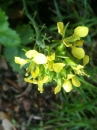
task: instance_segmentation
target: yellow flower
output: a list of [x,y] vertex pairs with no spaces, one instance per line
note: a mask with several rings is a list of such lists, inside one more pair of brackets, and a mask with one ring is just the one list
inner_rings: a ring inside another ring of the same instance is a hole
[[27,51],[25,55],[28,57],[26,58],[33,58],[33,61],[37,64],[46,64],[47,63],[47,59],[45,55],[36,51],[37,50],[31,50]]
[[24,58],[16,57],[15,58],[15,63],[22,65],[26,65],[24,64],[28,63],[28,60],[22,59]]
[[[63,87],[66,92],[70,92],[73,89],[72,84],[74,85],[75,87],[79,87],[81,84],[80,81],[75,77],[75,75],[72,74],[69,74],[67,75],[67,79],[64,80]],[[70,81],[70,80],[72,80]],[[72,83],[71,82],[72,81]]]
[[75,74],[79,74],[78,75],[82,73],[82,69],[85,67],[81,65],[77,65],[76,67],[72,67],[73,71],[74,69]]
[[25,81],[30,83],[37,84],[38,85],[38,89],[40,92],[41,94],[43,91],[43,83],[39,81],[39,83],[37,80],[33,80],[26,78],[24,78]]
[[79,26],[74,29],[74,34],[75,36],[84,37],[88,34],[89,30],[87,27],[83,26]]
[[50,77],[46,76],[42,78],[38,78],[38,80],[34,79],[24,78],[25,81],[30,83],[37,84],[38,85],[38,89],[40,92],[41,94],[43,91],[43,84],[49,82],[49,78]]
[[85,67],[81,65],[77,65],[76,67],[71,66],[75,73],[75,74],[82,75],[86,75],[86,74],[83,69]]
[[78,48],[74,46],[72,48],[72,53],[74,57],[78,59],[82,59],[85,55],[85,53],[83,49],[82,48]]

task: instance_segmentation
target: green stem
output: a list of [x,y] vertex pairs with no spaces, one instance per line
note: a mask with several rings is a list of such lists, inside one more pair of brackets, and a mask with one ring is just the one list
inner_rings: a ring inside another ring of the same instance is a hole
[[33,16],[32,18],[28,11],[25,0],[21,0],[23,1],[23,5],[24,7],[25,13],[29,19],[31,21],[37,35],[38,35],[39,29],[38,30],[38,25],[37,24],[33,18]]
[[25,12],[26,16],[28,17],[32,24],[35,30],[36,36],[36,41],[37,45],[38,45],[42,48],[46,47],[45,46],[43,42],[42,43],[42,38],[40,34],[40,29],[39,31],[38,25],[34,19],[29,13],[27,8],[25,0],[22,0]]

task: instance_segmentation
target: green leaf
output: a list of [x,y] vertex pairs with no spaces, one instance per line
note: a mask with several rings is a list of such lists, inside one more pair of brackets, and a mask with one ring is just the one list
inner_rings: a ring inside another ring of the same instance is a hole
[[0,43],[4,45],[5,46],[18,46],[20,44],[20,40],[19,35],[16,33],[17,32],[9,28],[9,24],[7,20],[9,18],[5,15],[5,11],[4,13],[0,8]]
[[0,8],[0,32],[4,31],[4,30],[8,29],[9,23],[8,25],[7,19],[9,18],[5,15],[5,11],[4,13]]
[[22,50],[20,47],[16,48],[17,47],[5,47],[4,50],[4,55],[6,59],[9,63],[13,70],[20,73],[23,71],[21,70],[20,69],[20,65],[15,63],[14,60],[15,55],[16,56],[20,56],[21,58],[25,58],[25,52],[23,51]]
[[17,33],[15,33],[17,32],[9,28],[8,29],[1,32],[0,33],[0,43],[4,45],[5,46],[18,46],[20,43],[20,39]]
[[33,41],[34,37],[34,33],[30,25],[21,25],[23,26],[18,26],[17,29],[18,34],[19,34],[21,39],[21,43],[25,45],[31,43]]

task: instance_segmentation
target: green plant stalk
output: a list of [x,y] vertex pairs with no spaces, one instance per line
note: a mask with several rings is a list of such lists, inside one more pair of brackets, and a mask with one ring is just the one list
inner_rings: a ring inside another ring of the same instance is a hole
[[31,22],[35,30],[36,36],[36,43],[41,47],[45,47],[42,45],[42,43],[43,45],[42,40],[38,26],[38,25],[34,19],[33,16],[32,18],[28,11],[27,6],[25,0],[22,0],[24,8],[25,13]]
[[24,9],[27,16],[32,23],[34,28],[35,28],[35,31],[38,36],[38,34],[39,30],[37,24],[33,18],[33,16],[32,18],[28,11],[25,0],[22,0],[23,2]]

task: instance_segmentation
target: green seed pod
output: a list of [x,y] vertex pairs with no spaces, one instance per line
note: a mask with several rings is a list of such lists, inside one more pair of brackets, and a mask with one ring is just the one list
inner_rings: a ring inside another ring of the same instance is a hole
[[65,46],[62,42],[61,44],[56,47],[58,48],[56,48],[58,52],[62,52],[64,50]]

